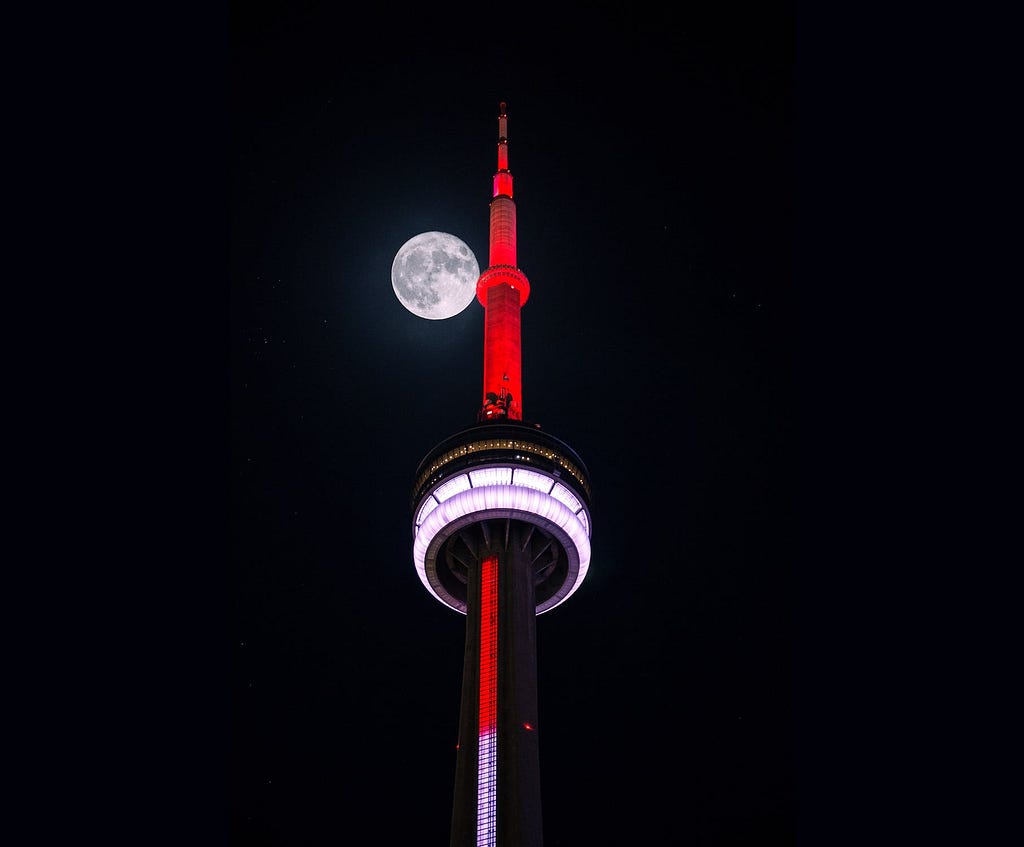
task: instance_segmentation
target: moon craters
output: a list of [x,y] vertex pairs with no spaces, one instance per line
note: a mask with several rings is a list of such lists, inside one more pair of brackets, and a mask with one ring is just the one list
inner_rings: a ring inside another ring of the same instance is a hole
[[429,319],[445,319],[463,311],[474,298],[479,271],[479,266],[474,254],[462,240],[451,234],[440,232],[427,232],[413,237],[399,249],[392,266],[392,282],[396,296],[406,309],[421,317]]

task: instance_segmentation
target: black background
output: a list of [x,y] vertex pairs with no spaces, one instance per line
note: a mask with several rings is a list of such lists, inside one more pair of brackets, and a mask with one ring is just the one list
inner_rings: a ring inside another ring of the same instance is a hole
[[437,324],[411,317],[391,295],[387,270],[400,243],[423,229],[449,229],[484,256],[498,101],[508,100],[522,266],[535,286],[523,320],[525,412],[583,454],[595,481],[593,570],[573,600],[538,621],[542,774],[548,844],[858,843],[962,826],[973,841],[1007,803],[1006,788],[978,758],[1004,750],[990,649],[1013,616],[990,613],[993,593],[970,569],[1006,557],[969,519],[989,506],[967,467],[993,466],[988,368],[1004,337],[972,303],[976,282],[1007,278],[995,251],[1007,226],[983,194],[1004,188],[1007,57],[999,22],[956,9],[722,3],[667,7],[592,5],[337,9],[326,3],[12,9],[7,135],[8,277],[8,548],[10,804],[32,828],[134,843],[310,844],[364,841],[446,843],[463,627],[414,578],[407,497],[412,468],[437,440],[471,421],[479,396],[480,309]]
[[425,592],[412,567],[409,489],[417,463],[435,443],[474,421],[481,379],[482,311],[476,303],[447,321],[425,321],[405,311],[390,288],[390,265],[401,243],[421,231],[444,230],[464,239],[484,265],[499,100],[508,102],[510,167],[515,179],[519,262],[533,286],[523,313],[523,400],[526,416],[575,447],[590,469],[595,492],[592,571],[572,600],[537,620],[541,760],[546,844],[786,844],[795,839],[794,616],[797,543],[794,241],[795,20],[792,6],[725,4],[659,9],[600,4],[557,9],[389,10],[356,17],[329,4],[233,5],[227,39],[227,540],[228,809],[231,844],[260,845],[351,843],[368,827],[378,843],[445,844],[449,826],[465,620]]

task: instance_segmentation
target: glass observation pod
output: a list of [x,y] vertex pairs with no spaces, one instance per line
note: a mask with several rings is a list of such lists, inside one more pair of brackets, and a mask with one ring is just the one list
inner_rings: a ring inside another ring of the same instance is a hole
[[534,427],[503,422],[499,424],[485,423],[452,436],[429,452],[417,471],[413,499],[414,563],[421,582],[439,601],[465,614],[466,610],[464,584],[446,565],[446,545],[464,528],[485,519],[507,519],[530,524],[548,537],[558,552],[557,564],[536,588],[537,615],[554,608],[574,593],[587,575],[591,559],[588,473],[581,459],[568,445]]

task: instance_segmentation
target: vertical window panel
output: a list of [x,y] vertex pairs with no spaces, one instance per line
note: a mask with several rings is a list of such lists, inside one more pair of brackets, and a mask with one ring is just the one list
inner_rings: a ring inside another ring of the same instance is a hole
[[466,474],[462,474],[447,481],[438,487],[434,493],[435,497],[442,503],[456,494],[469,489],[471,487],[469,478]]

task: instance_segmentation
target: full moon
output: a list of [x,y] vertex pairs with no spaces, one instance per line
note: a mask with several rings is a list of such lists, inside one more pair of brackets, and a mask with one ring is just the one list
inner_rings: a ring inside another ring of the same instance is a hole
[[433,320],[449,318],[463,311],[475,297],[476,285],[480,272],[476,256],[462,240],[448,233],[433,231],[419,234],[407,241],[396,254],[391,271],[393,287],[397,298],[407,310],[420,317]]

